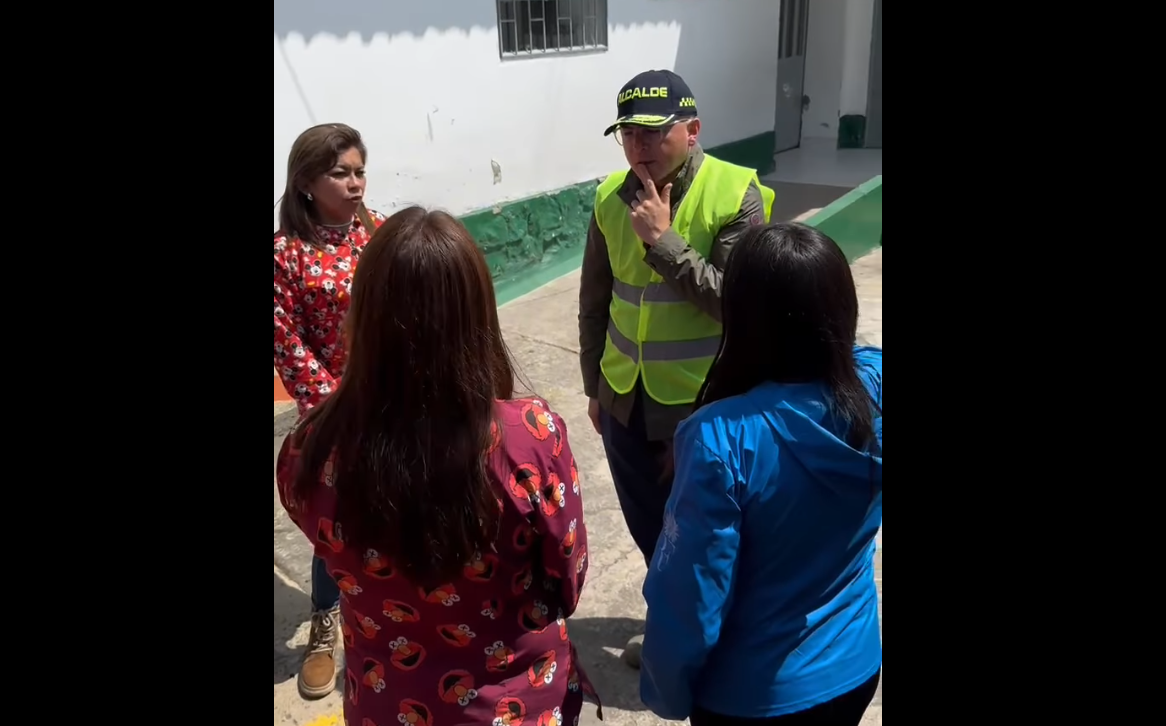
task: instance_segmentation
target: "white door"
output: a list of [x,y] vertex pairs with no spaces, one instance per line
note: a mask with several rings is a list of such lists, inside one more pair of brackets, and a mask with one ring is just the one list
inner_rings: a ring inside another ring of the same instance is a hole
[[804,97],[803,93],[809,0],[780,0],[779,51],[777,70],[777,97],[775,127],[775,153],[799,147],[800,143]]

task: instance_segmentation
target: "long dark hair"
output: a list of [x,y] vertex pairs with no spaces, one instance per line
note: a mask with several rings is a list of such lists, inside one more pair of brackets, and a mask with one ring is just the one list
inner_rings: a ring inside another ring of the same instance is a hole
[[699,393],[696,407],[746,392],[764,382],[795,383],[821,381],[828,387],[832,413],[846,428],[846,442],[857,450],[867,450],[873,439],[873,410],[878,409],[859,378],[853,353],[857,333],[858,299],[848,260],[835,242],[817,229],[799,223],[777,223],[748,230],[731,251],[724,271],[722,306],[723,333],[721,347]]
[[329,123],[311,127],[300,134],[293,144],[288,156],[285,191],[280,201],[279,219],[280,231],[292,238],[298,238],[308,244],[318,246],[321,241],[316,229],[317,222],[315,204],[306,197],[306,187],[318,177],[329,171],[343,154],[354,147],[358,150],[363,161],[367,162],[367,150],[359,132],[346,124]]
[[378,549],[417,584],[435,586],[453,578],[477,551],[486,551],[495,540],[500,515],[498,503],[487,476],[485,456],[490,444],[495,399],[510,399],[514,386],[513,368],[501,334],[491,276],[484,256],[465,227],[449,214],[412,207],[392,215],[373,235],[358,261],[345,331],[349,359],[337,391],[309,413],[297,431],[304,464],[294,484],[294,496],[304,503],[320,485],[325,463],[335,454],[332,475],[338,501],[337,518],[348,546]]

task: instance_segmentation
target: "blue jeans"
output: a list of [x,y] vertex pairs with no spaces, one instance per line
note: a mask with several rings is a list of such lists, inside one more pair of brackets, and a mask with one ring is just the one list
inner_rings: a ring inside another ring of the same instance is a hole
[[333,609],[339,605],[340,591],[335,581],[328,572],[325,562],[320,557],[313,557],[311,573],[311,598],[313,611],[325,611]]

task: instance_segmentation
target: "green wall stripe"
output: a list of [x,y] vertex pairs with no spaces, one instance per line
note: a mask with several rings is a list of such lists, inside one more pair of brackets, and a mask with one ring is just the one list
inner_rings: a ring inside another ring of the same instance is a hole
[[[555,279],[574,270],[580,265],[598,180],[593,180],[551,192],[477,211],[464,216],[462,220],[483,250],[494,279],[498,304],[502,305]],[[761,175],[774,169],[774,132],[766,132],[752,137],[709,148],[708,153],[727,161],[757,169]]]
[[833,239],[842,249],[851,262],[882,245],[882,174],[857,187],[807,219],[805,223],[818,229]]

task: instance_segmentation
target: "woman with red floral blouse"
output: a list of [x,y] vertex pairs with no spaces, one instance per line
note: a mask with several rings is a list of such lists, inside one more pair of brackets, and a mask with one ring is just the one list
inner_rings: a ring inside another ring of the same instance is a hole
[[489,724],[496,726],[575,726],[586,696],[599,703],[571,643],[566,620],[576,609],[587,571],[587,536],[577,470],[563,421],[541,398],[514,398],[514,373],[501,335],[491,279],[485,259],[464,226],[448,214],[413,207],[391,216],[370,240],[355,276],[350,314],[346,320],[347,370],[336,391],[310,411],[286,440],[276,465],[280,497],[289,515],[312,542],[342,591],[340,612],[345,651],[345,722],[354,726]]
[[345,351],[340,341],[341,327],[349,302],[353,274],[358,259],[371,234],[368,224],[379,225],[385,217],[363,209],[367,150],[358,131],[342,124],[324,124],[307,129],[296,139],[289,154],[286,187],[280,209],[280,230],[275,233],[275,366],[285,386],[302,413],[318,404],[322,398],[333,390],[344,369]]
[[[286,186],[280,209],[280,228],[274,238],[274,365],[302,415],[333,390],[344,370],[345,352],[340,339],[342,321],[348,309],[354,267],[371,235],[371,229],[385,218],[364,208],[366,148],[358,131],[342,124],[323,124],[304,131],[293,144],[288,160]],[[309,698],[325,696],[335,688],[336,612],[341,592],[318,557],[312,567],[312,628],[297,682],[301,694]]]

